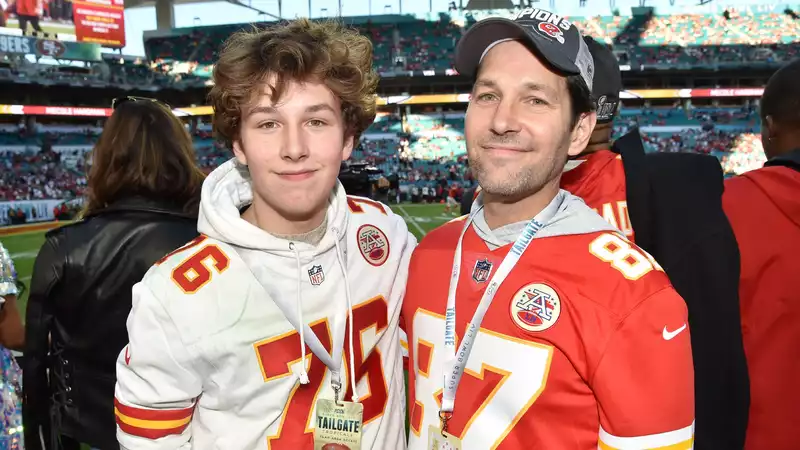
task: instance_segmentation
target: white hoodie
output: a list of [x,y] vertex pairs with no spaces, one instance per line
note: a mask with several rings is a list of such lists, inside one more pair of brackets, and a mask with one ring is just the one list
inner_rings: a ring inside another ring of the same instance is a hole
[[[233,159],[213,171],[203,185],[198,229],[203,235],[154,266],[133,290],[133,308],[127,324],[131,341],[117,361],[116,414],[121,448],[276,449],[312,449],[316,399],[334,397],[332,370],[340,363],[342,391],[348,401],[357,397],[364,406],[362,449],[405,449],[405,393],[398,321],[410,256],[417,242],[402,220],[386,206],[365,198],[347,197],[341,184],[332,193],[327,213],[327,230],[318,245],[279,239],[241,219],[239,209],[253,201],[250,184],[243,169]],[[344,329],[350,315],[356,327]]]

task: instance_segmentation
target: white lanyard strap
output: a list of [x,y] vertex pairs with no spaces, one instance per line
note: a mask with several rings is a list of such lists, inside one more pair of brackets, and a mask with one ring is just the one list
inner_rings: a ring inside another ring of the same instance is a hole
[[481,210],[482,206],[469,216],[460,235],[455,252],[450,281],[445,319],[445,336],[444,343],[446,359],[444,363],[444,384],[441,413],[453,413],[456,392],[482,321],[500,286],[518,262],[538,231],[551,221],[562,204],[565,197],[563,192],[559,192],[549,204],[529,222],[516,240],[488,283],[475,313],[467,327],[458,349],[456,349],[456,293],[459,282],[463,239],[472,222],[475,215]]

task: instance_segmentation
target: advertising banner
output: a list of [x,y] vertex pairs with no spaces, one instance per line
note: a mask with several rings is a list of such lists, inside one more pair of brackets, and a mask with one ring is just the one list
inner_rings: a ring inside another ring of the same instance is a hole
[[75,28],[75,33],[79,42],[95,43],[110,47],[125,47],[124,0],[88,0],[86,1],[73,1],[73,13]]
[[[29,55],[34,55],[40,57],[48,56],[54,58],[81,61],[101,61],[101,46],[94,44],[48,39],[4,34],[0,34],[0,49],[0,53],[7,53]],[[4,29],[0,27],[0,33],[2,33]]]

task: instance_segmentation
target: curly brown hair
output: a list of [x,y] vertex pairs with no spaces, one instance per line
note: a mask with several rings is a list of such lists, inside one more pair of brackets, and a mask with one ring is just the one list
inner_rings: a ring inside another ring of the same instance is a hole
[[273,103],[279,101],[290,81],[320,80],[340,99],[347,134],[357,141],[361,133],[373,122],[376,112],[375,92],[379,77],[372,67],[373,47],[368,38],[336,21],[313,21],[303,18],[264,29],[255,28],[234,33],[225,43],[213,71],[213,85],[208,98],[214,110],[213,125],[216,136],[230,145],[239,138],[242,114],[257,101],[268,77],[275,75],[275,80],[268,88]]

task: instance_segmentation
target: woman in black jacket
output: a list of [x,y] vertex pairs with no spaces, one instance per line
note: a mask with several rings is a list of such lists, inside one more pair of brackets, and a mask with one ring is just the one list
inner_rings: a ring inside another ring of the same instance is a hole
[[81,220],[49,232],[35,262],[26,317],[26,340],[23,365],[24,385],[23,417],[27,449],[40,448],[40,433],[46,448],[78,448],[79,441],[103,450],[118,449],[114,409],[115,363],[127,341],[126,320],[131,309],[131,289],[157,260],[196,237],[197,210],[204,174],[197,165],[190,135],[166,105],[151,99],[124,96],[113,103],[114,110],[93,150],[86,203]]

